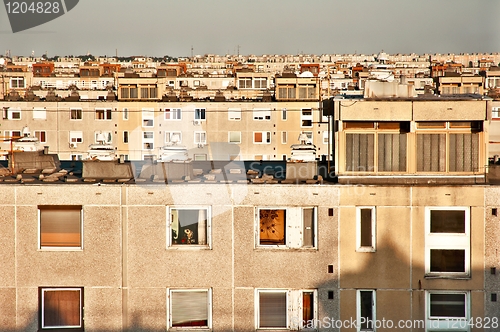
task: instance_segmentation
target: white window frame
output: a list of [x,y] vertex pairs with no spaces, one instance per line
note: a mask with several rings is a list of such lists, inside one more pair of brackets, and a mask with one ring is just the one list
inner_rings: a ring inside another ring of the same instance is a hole
[[253,82],[252,77],[239,77],[238,80],[238,89],[252,89],[253,85]]
[[[168,288],[167,291],[167,329],[176,331],[181,330],[212,330],[212,308],[213,304],[212,299],[212,288]],[[208,326],[204,326],[196,327],[192,326],[180,327],[173,327],[173,317],[172,319],[173,309],[172,310],[173,299],[172,294],[178,292],[178,293],[185,292],[207,292],[207,300]]]
[[70,131],[69,134],[69,143],[72,144],[76,144],[83,143],[83,132],[81,131]]
[[[312,108],[302,108],[300,113],[301,115],[301,128],[313,128],[313,112],[314,112]],[[309,126],[307,126],[303,125],[303,121],[311,121],[311,125]],[[312,113],[309,115],[304,115],[304,111],[309,111]]]
[[180,108],[165,108],[164,111],[164,119],[167,121],[178,121],[182,120],[182,109]]
[[123,108],[122,115],[123,116],[123,120],[129,120],[129,109],[127,108]]
[[194,144],[206,144],[207,140],[207,135],[206,131],[195,131],[194,134]]
[[271,109],[267,108],[254,108],[253,111],[253,120],[258,121],[270,121],[271,119],[272,114]]
[[[241,144],[242,139],[242,135],[241,131],[228,131],[228,142],[231,144]],[[231,133],[240,135],[238,141],[231,141]]]
[[[26,81],[24,77],[11,77],[10,80],[9,84],[11,89],[24,89],[26,86]],[[21,85],[20,83],[22,83],[22,87]],[[15,82],[17,83],[14,83]]]
[[[100,121],[111,121],[112,119],[112,109],[108,108],[95,108],[95,120]],[[99,119],[97,115],[98,113],[99,112],[103,112],[103,119]]]
[[[470,257],[471,252],[470,237],[470,207],[463,206],[443,207],[425,207],[425,273],[426,277],[436,277],[445,278],[450,277],[452,278],[456,277],[469,278],[470,276],[471,261]],[[430,227],[431,217],[431,210],[465,211],[465,233],[431,233]],[[431,263],[430,254],[432,249],[445,250],[465,250],[465,272],[431,272]]]
[[123,131],[122,136],[122,140],[124,144],[129,144],[130,138],[130,132],[128,131]]
[[[317,330],[318,316],[318,293],[316,289],[281,289],[257,288],[255,291],[255,306],[254,310],[255,314],[255,328],[259,330]],[[278,293],[285,294],[286,300],[286,327],[260,327],[260,295],[265,293]],[[304,319],[302,310],[303,304],[303,293],[313,293],[313,307],[314,307],[312,323],[314,327],[310,327],[304,326]]]
[[[19,108],[15,108],[9,107],[7,110],[7,119],[10,120],[21,120],[22,118],[22,110]],[[18,115],[18,117],[15,116]]]
[[[318,210],[316,206],[287,207],[281,206],[263,206],[255,208],[255,248],[296,249],[313,250],[317,250],[318,246],[318,226],[317,228],[318,220]],[[285,235],[285,244],[260,244],[260,237],[261,230],[260,219],[260,210],[285,210],[285,223],[284,227]],[[314,240],[312,246],[304,246],[304,209],[313,209],[313,222],[312,229]]]
[[283,108],[281,111],[281,120],[283,121],[287,121],[288,114],[287,109],[288,108]]
[[287,136],[288,132],[286,131],[282,131],[281,134],[281,143],[283,144],[287,144],[287,140],[288,134]]
[[104,137],[106,145],[107,144],[111,144],[113,139],[113,132],[111,131],[95,131],[94,134],[94,143],[100,143],[98,140],[100,133]]
[[500,107],[492,107],[492,119],[500,119]]
[[34,107],[33,110],[33,119],[36,120],[46,120],[46,108],[44,107]]
[[10,137],[15,137],[19,138],[23,136],[21,131],[14,130],[12,131],[5,131],[5,134]]
[[153,128],[154,126],[154,109],[150,108],[143,108],[142,111],[142,127],[149,128]]
[[[375,331],[376,329],[376,291],[373,289],[358,289],[356,292],[356,314],[357,330],[358,332],[365,331]],[[372,294],[372,327],[374,328],[368,329],[362,329],[361,326],[361,292],[371,292]]]
[[[83,316],[83,293],[84,287],[40,287],[40,299],[41,303],[39,304],[40,310],[40,326],[42,330],[71,329],[77,329],[79,330],[83,328],[84,321]],[[80,325],[62,326],[45,326],[44,316],[45,302],[45,292],[50,291],[76,291],[78,290],[80,294],[80,300],[79,311],[80,315],[79,319]]]
[[241,112],[242,114],[241,108],[228,108],[228,120],[231,121],[241,121]]
[[[82,251],[84,248],[84,216],[83,207],[81,207],[80,212],[80,247],[70,247],[46,246],[42,246],[41,239],[41,209],[39,206],[37,210],[38,216],[38,224],[37,222],[38,230],[38,234],[37,238],[38,242],[38,250],[43,251]],[[54,208],[61,206],[59,205],[54,205]]]
[[[470,331],[471,308],[470,305],[470,292],[466,291],[461,291],[457,290],[455,291],[426,291],[425,299],[426,303],[426,331]],[[437,317],[431,316],[431,301],[430,299],[432,294],[464,294],[465,298],[465,317]]]
[[[253,135],[253,143],[256,144],[271,144],[272,140],[272,135],[270,131],[254,131],[252,135]],[[261,133],[263,138],[263,141],[261,142],[256,142],[255,139],[255,134],[257,133]],[[269,137],[269,142],[267,142],[267,137]],[[264,138],[265,136],[265,140]]]
[[302,134],[306,135],[307,139],[306,143],[309,144],[313,144],[314,140],[314,135],[313,131],[302,131]]
[[[177,206],[167,206],[166,210],[167,230],[167,249],[184,249],[189,250],[198,249],[212,249],[212,236],[211,238],[212,227],[211,223],[212,219],[211,206],[192,206],[181,205]],[[207,220],[206,225],[206,244],[177,244],[173,243],[172,234],[172,225],[173,227],[172,212],[174,210],[206,210],[206,216]]]
[[179,139],[178,143],[182,143],[182,132],[180,131],[165,131],[165,143],[171,143],[171,139],[173,135],[178,135]]
[[[82,121],[83,119],[83,112],[82,108],[70,108],[70,121]],[[78,115],[80,116],[74,119],[72,117],[72,112],[75,111],[76,111],[76,115]]]
[[267,81],[268,81],[266,77],[254,77],[252,82],[253,84],[253,88],[259,90],[263,90],[267,89]]
[[332,144],[332,135],[329,134],[329,131],[323,131],[323,144],[327,145],[329,142],[331,146]]
[[[377,237],[376,226],[376,212],[377,210],[375,206],[357,206],[356,209],[356,252],[376,252],[376,241]],[[361,246],[361,232],[362,228],[361,215],[361,210],[365,209],[371,210],[371,240],[372,246]]]
[[70,156],[70,160],[80,161],[83,160],[83,154],[79,153],[71,153]]
[[207,159],[207,154],[194,154],[193,156],[193,160],[196,161],[206,161]]
[[[142,134],[142,150],[153,150],[154,148],[154,132],[152,131],[143,131]],[[146,148],[146,144],[150,144],[150,148]],[[153,137],[145,137],[148,136],[150,135]]]
[[194,111],[194,120],[199,121],[206,121],[206,108],[195,108]]
[[[47,132],[44,130],[35,130],[34,132],[34,136],[39,139],[39,142],[42,143],[46,143],[47,141]],[[42,131],[44,133],[43,136],[44,136],[44,140],[41,139],[41,135]]]

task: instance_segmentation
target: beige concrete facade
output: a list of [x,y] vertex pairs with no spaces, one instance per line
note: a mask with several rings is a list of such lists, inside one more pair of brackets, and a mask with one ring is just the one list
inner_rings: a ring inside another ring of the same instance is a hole
[[[20,111],[20,119],[8,118],[0,119],[0,136],[11,136],[12,132],[21,132],[24,126],[28,126],[33,136],[42,130],[45,134],[45,141],[41,144],[49,147],[50,152],[58,154],[61,160],[70,160],[75,156],[86,158],[88,145],[96,143],[96,134],[100,132],[111,138],[109,142],[116,147],[118,155],[125,155],[131,160],[142,160],[147,156],[158,158],[162,146],[167,145],[167,133],[180,133],[182,145],[187,147],[191,158],[200,155],[207,159],[220,160],[252,160],[256,159],[275,160],[282,160],[284,155],[290,157],[290,145],[297,144],[299,135],[304,132],[309,134],[318,149],[318,157],[328,154],[327,119],[320,116],[318,102],[267,102],[245,101],[210,102],[106,101],[91,100],[75,102],[1,102],[1,106],[8,110]],[[0,146],[4,153],[10,149],[10,141],[4,141]],[[34,110],[44,112],[43,118],[34,118]],[[148,140],[143,138],[146,132],[151,133],[152,138]],[[144,148],[146,142],[152,143],[149,149]],[[105,111],[104,116],[98,116],[97,111]],[[166,115],[167,111],[178,115]],[[203,111],[203,115],[197,114],[197,110]],[[233,132],[237,137],[230,136],[229,132]],[[283,110],[286,114],[283,119]],[[149,119],[153,121],[145,123]]]
[[[486,219],[485,197],[492,194],[488,187],[413,187],[347,186],[340,189],[339,225],[340,229],[340,264],[339,289],[341,300],[340,318],[347,321],[356,315],[356,289],[374,290],[376,294],[376,318],[380,320],[384,319],[393,321],[396,327],[400,320],[407,320],[415,324],[428,319],[428,293],[438,292],[462,291],[466,292],[470,308],[469,317],[496,317],[496,309],[490,301],[487,287],[493,292],[493,282],[486,287],[484,276],[489,274],[489,269],[485,268],[485,261],[489,257],[484,238],[488,228]],[[470,212],[470,276],[463,278],[431,277],[426,274],[426,241],[428,241],[425,229],[427,208],[466,207]],[[374,206],[376,213],[376,252],[360,252],[356,248],[356,226],[356,209],[360,206]],[[404,327],[403,331],[426,331],[422,324],[421,328]],[[388,325],[376,331],[391,331]],[[468,331],[483,331],[477,327]],[[496,265],[490,260],[490,266]]]
[[[120,331],[124,330],[163,331],[169,328],[170,290],[210,289],[211,329],[215,331],[255,331],[258,325],[257,295],[262,291],[283,291],[314,290],[318,331],[353,331],[357,329],[326,327],[334,320],[348,321],[359,317],[358,291],[375,291],[376,319],[417,321],[429,319],[429,294],[453,293],[466,294],[467,317],[498,317],[500,310],[490,298],[498,289],[496,274],[491,274],[491,267],[497,267],[496,217],[493,212],[497,205],[495,186],[371,186],[349,185],[227,185],[221,184],[93,185],[92,184],[2,185],[0,224],[0,261],[4,271],[0,277],[0,320],[5,331],[36,331],[39,325],[39,287],[83,287],[85,304],[84,319],[85,331]],[[426,259],[429,253],[425,242],[430,240],[425,227],[431,209],[457,209],[467,211],[469,229],[468,272],[464,277],[429,275]],[[272,247],[258,246],[258,208],[315,207],[317,212],[315,229],[316,245],[311,248]],[[82,205],[83,209],[83,250],[38,249],[38,206]],[[209,208],[211,216],[209,224],[210,247],[169,247],[168,208]],[[371,252],[360,251],[357,246],[358,222],[357,209],[374,207],[376,247]],[[411,328],[404,331],[427,331],[422,328]],[[391,331],[381,327],[376,331]],[[475,328],[468,331],[483,331]]]
[[336,100],[336,117],[339,121],[336,156],[339,175],[430,175],[449,174],[462,175],[479,175],[487,173],[488,157],[488,144],[489,116],[491,105],[487,100],[413,100],[399,101],[394,99],[389,101],[369,100],[354,101],[348,100]]

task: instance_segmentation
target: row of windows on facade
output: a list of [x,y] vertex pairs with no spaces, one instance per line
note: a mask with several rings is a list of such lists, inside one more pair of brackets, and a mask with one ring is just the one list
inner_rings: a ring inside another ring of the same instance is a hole
[[[165,108],[158,111],[163,114],[163,120],[182,120],[182,115],[184,111],[180,108]],[[252,109],[252,119],[258,121],[271,121],[272,110],[261,108],[256,109]],[[118,112],[117,110],[114,111],[110,108],[97,108],[93,111],[95,120],[112,120],[112,114]],[[301,127],[313,127],[313,114],[312,109],[308,108],[300,110],[301,116]],[[155,114],[155,109],[141,109],[142,114],[143,126],[148,127],[154,126]],[[4,108],[3,119],[14,120],[21,120],[23,110],[16,108]],[[228,108],[227,113],[229,121],[240,121],[242,118],[242,108]],[[35,108],[26,112],[31,112],[33,119],[38,119],[43,120],[47,118],[47,112],[46,108]],[[82,108],[70,108],[69,113],[70,120],[82,120],[84,112]],[[202,121],[207,119],[207,115],[206,108],[194,108],[194,120]],[[123,120],[128,120],[130,116],[130,112],[128,108],[121,110]],[[281,120],[287,120],[288,116],[288,110],[283,108],[280,112]],[[327,121],[327,119],[322,120]]]
[[[470,207],[426,207],[425,226],[425,273],[429,276],[470,277]],[[255,212],[255,248],[287,248],[318,249],[318,232],[317,207],[256,207]],[[83,213],[82,206],[47,206],[38,206],[39,214],[39,248],[51,250],[66,249],[83,249]],[[167,233],[167,248],[187,248],[212,249],[212,219],[210,207],[167,207],[166,215]],[[356,207],[356,252],[377,252],[377,225],[376,206]],[[329,209],[329,215],[333,217],[333,209]]]
[[[315,330],[321,328],[339,328],[333,319],[321,319],[318,314],[318,289],[255,289],[255,315],[255,329]],[[404,327],[399,321],[396,327],[409,329],[426,327],[434,331],[469,331],[470,322],[470,293],[465,291],[426,291],[426,321],[417,320],[404,322]],[[84,331],[84,287],[39,287],[39,329],[57,329],[64,328]],[[213,320],[213,290],[209,288],[197,289],[167,289],[167,329],[183,330],[200,329],[211,329]],[[356,331],[377,331],[377,313],[376,290],[370,289],[361,289],[356,291]],[[482,324],[491,328],[498,328],[498,319],[493,318],[488,322],[485,318]],[[334,291],[328,291],[328,297],[331,301],[334,296]]]
[[[127,85],[120,87],[121,97],[128,99],[141,99],[158,98],[158,90],[156,86],[147,86]],[[61,81],[51,85],[54,87],[66,88],[69,86],[74,85],[80,88],[105,88],[110,85],[113,85],[113,81],[109,80],[94,80],[88,81],[70,80],[66,82]],[[238,79],[238,89],[256,89],[263,90],[268,88],[268,79],[264,77],[247,77]],[[22,89],[26,88],[26,83],[24,77],[11,77],[10,82],[10,89]],[[34,83],[43,87],[47,87],[52,84],[43,80],[40,80]],[[195,87],[201,86],[202,82],[198,80],[194,80],[192,84]],[[169,81],[166,85],[166,87],[170,87],[175,86],[175,81]],[[180,81],[178,86],[188,86],[187,81]]]
[[[114,85],[114,80],[107,79],[95,80],[64,80],[49,81],[37,79],[33,79],[33,86],[39,86],[42,88],[46,88],[67,89],[72,86],[75,86],[79,89],[105,89]],[[10,89],[24,89],[27,87],[25,77],[11,77],[9,83]]]
[[[258,131],[250,133],[253,139],[252,143],[257,144],[271,144],[272,140],[273,132],[269,131]],[[181,131],[164,131],[164,142],[166,144],[175,142],[180,144],[183,140],[183,136]],[[143,141],[143,149],[154,149],[155,141],[155,133],[149,131],[141,132]],[[99,143],[99,140],[104,139],[104,142],[109,144],[113,143],[113,132],[109,131],[96,131],[94,134],[94,143]],[[241,144],[244,136],[241,131],[229,131],[227,134],[227,143]],[[84,142],[84,131],[69,131],[69,144],[79,144]],[[207,144],[207,131],[192,131],[194,144]],[[35,130],[33,133],[40,143],[48,143],[48,135],[46,131],[42,130]],[[21,137],[22,133],[17,129],[12,131],[4,131],[5,136],[14,137]],[[122,143],[129,143],[130,135],[130,131],[122,131]],[[282,130],[281,135],[281,144],[288,144],[288,132]],[[309,142],[313,142],[313,131],[303,131],[302,133],[306,135]],[[327,131],[322,131],[323,143],[327,144],[329,140],[329,136]],[[115,130],[114,134],[118,133]]]
[[[479,157],[482,134],[482,123],[478,121],[428,121],[415,123],[416,137],[416,144],[415,156],[416,170],[428,172],[473,172],[479,169]],[[408,164],[408,151],[410,128],[410,122],[344,122],[343,127],[345,134],[345,166],[347,171],[386,172],[406,172]]]

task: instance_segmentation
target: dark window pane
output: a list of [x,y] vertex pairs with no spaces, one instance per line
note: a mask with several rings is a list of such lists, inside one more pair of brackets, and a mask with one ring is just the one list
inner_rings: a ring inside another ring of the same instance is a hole
[[434,122],[428,121],[430,122],[418,122],[417,124],[417,128],[435,129],[436,128],[444,128],[446,127],[446,123],[444,122]]
[[287,324],[286,317],[287,319],[287,314],[286,293],[282,292],[277,293],[273,293],[261,292],[259,295],[259,328],[286,328]]
[[187,245],[192,244],[203,245],[207,245],[207,210],[203,209],[198,210],[194,209],[188,209],[184,210],[180,209],[172,209],[171,214],[172,244],[178,244]]
[[430,317],[465,317],[465,304],[466,294],[430,294]]
[[431,249],[430,252],[431,257],[430,258],[430,272],[465,272],[465,250],[451,250]]
[[355,122],[344,122],[344,129],[371,129],[375,128],[375,123],[373,122],[366,122],[359,121]]
[[465,210],[431,210],[430,218],[431,216],[430,227],[431,233],[465,233]]
[[81,313],[80,294],[80,290],[74,289],[76,290],[43,290],[43,320],[42,327],[81,327]]
[[361,330],[372,330],[373,328],[373,292],[371,291],[360,291],[360,306],[361,318],[365,318],[363,321],[365,322],[361,324]]
[[314,247],[314,208],[304,208],[303,211],[303,228],[304,226],[303,233],[303,246],[306,247]]
[[361,246],[366,246],[370,247],[373,245],[372,242],[372,209],[362,209],[360,210],[361,220]]
[[314,320],[314,293],[312,292],[303,292],[303,298],[302,302],[303,306],[302,312],[303,311],[302,315],[303,321],[303,326],[310,326],[311,322]]

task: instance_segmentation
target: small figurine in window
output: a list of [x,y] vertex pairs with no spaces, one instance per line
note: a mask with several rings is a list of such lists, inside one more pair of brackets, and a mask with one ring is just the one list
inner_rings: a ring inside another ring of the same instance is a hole
[[185,229],[184,231],[187,237],[187,242],[185,243],[190,244],[194,244],[196,242],[194,238],[193,239],[194,233],[193,231],[189,229]]

